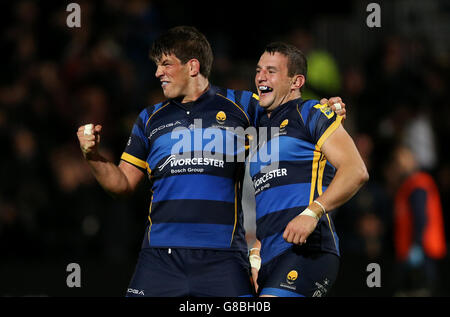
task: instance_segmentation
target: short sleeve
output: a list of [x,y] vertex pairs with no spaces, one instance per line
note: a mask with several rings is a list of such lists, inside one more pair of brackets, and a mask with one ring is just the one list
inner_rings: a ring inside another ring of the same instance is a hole
[[146,128],[146,124],[149,118],[148,109],[144,109],[139,115],[136,120],[133,126],[131,133],[124,151],[121,157],[121,160],[125,161],[135,166],[144,171],[148,169],[148,164],[146,161],[149,154],[149,142],[145,132]]
[[326,140],[340,125],[342,120],[342,116],[338,116],[327,104],[322,105],[316,100],[311,100],[306,102],[303,106],[302,111],[302,117],[307,118],[305,124],[310,135],[313,143],[320,149]]

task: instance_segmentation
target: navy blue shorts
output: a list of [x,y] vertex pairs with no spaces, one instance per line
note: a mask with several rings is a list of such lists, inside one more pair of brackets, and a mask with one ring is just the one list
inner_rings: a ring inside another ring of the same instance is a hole
[[232,251],[222,251],[202,249],[152,248],[144,248],[140,252],[135,271],[126,293],[127,297],[139,296],[160,297],[179,297],[183,296],[204,297],[210,296],[221,297],[244,297],[255,296],[250,276],[250,266],[246,252]]
[[281,297],[318,297],[325,296],[335,281],[338,273],[340,260],[338,256],[332,253],[307,251],[292,247],[283,253],[262,266],[258,274],[259,295],[271,295]]

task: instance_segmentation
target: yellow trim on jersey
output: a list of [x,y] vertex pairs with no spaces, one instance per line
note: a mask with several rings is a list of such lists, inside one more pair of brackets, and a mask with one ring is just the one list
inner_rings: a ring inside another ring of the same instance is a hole
[[222,97],[226,99],[232,103],[243,113],[247,120],[250,126],[250,121],[247,115],[243,109],[238,105],[234,102],[226,97],[218,93],[216,93],[217,95]]
[[319,195],[322,195],[322,187],[324,172],[325,166],[327,161],[324,155],[322,158],[320,162],[319,163],[318,179],[317,183],[317,187]]
[[297,112],[298,112],[301,119],[303,123],[304,125],[305,123],[300,111],[299,110],[299,106],[297,103]]
[[168,102],[162,106],[157,110],[151,114],[145,125],[146,126],[147,126],[152,117],[158,112],[165,107],[170,104],[170,101]]
[[252,97],[257,100],[259,101],[260,99],[259,95],[258,95],[254,93],[253,93]]
[[341,116],[337,116],[336,120],[332,123],[322,135],[318,141],[316,145],[316,149],[317,148],[320,150],[323,144],[326,140],[339,126],[341,122],[343,117]]
[[331,226],[331,222],[328,214],[327,212],[326,217],[327,217],[330,230],[332,236],[334,241],[335,247],[337,252],[339,253],[339,252],[335,238],[335,236]]
[[[319,170],[318,180],[317,184],[317,188],[319,196],[321,196],[323,193],[322,188],[322,184],[324,172],[324,169],[327,161],[324,155],[323,158],[319,164],[320,165]],[[327,212],[326,215],[326,216],[328,220],[329,227],[331,234],[332,235],[336,250],[339,252],[336,241],[334,233],[332,229],[331,222],[331,221]]]
[[234,238],[234,234],[236,229],[237,219],[237,188],[238,183],[236,181],[235,188],[235,217],[234,226],[230,243],[230,247],[231,246]]
[[151,216],[152,206],[153,196],[153,192],[152,190],[151,204],[150,202],[149,213],[148,217],[149,223],[148,238],[148,242],[150,245],[150,233],[152,225],[151,217],[150,214]]
[[121,159],[127,162],[140,167],[146,169],[151,173],[151,170],[147,162],[133,156],[125,152],[122,153]]
[[312,170],[311,186],[310,197],[309,203],[311,204],[313,202],[316,185],[317,174],[319,166],[319,161],[321,156],[321,152],[316,150],[315,150],[313,155]]

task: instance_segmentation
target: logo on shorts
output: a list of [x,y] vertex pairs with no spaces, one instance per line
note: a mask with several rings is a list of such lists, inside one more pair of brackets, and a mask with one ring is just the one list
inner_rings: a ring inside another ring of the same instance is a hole
[[295,270],[290,271],[287,275],[286,282],[290,285],[294,284],[295,281],[298,277],[298,272]]
[[224,111],[219,111],[216,115],[216,121],[220,124],[224,124],[226,119],[226,115]]
[[131,293],[137,295],[145,296],[144,292],[142,291],[144,290],[140,290],[129,288],[127,289],[127,293]]
[[323,284],[316,282],[315,284],[317,288],[315,292],[313,293],[312,297],[321,297],[327,293],[329,285],[330,285],[330,280],[329,280],[326,278],[325,278],[322,283]]
[[295,270],[291,270],[286,276],[286,283],[280,283],[280,287],[287,288],[291,290],[296,290],[296,286],[293,285],[298,278],[298,272]]

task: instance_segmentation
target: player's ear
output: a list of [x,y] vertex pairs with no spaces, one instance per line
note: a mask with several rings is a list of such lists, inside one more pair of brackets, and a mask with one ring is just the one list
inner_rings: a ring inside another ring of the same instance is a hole
[[190,75],[193,77],[197,76],[200,72],[200,62],[196,59],[192,59],[188,61],[189,71]]
[[297,74],[299,75],[294,75],[293,78],[291,86],[291,89],[296,90],[296,89],[300,89],[305,83],[305,79],[304,75],[303,75]]

